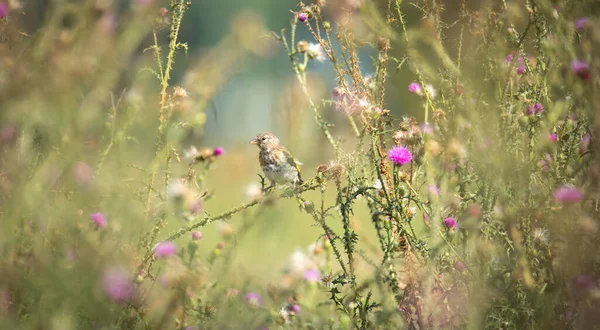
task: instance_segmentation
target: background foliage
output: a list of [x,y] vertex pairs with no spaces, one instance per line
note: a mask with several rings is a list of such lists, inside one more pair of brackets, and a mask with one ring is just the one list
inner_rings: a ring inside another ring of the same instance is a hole
[[[590,329],[600,324],[594,305],[598,303],[598,175],[595,138],[598,128],[599,6],[593,1],[382,1],[336,0],[299,3],[289,1],[205,2],[173,0],[20,2],[0,2],[0,328],[101,329],[355,328]],[[273,131],[300,162],[306,184],[263,193],[256,150],[246,144],[262,131]]]

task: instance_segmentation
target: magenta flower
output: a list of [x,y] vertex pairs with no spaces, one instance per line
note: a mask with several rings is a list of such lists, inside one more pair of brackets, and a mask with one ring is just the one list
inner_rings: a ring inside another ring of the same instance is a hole
[[297,15],[298,21],[302,22],[303,23],[307,21],[308,17],[307,13],[302,12]]
[[439,197],[440,193],[438,186],[435,184],[432,184],[428,185],[428,191],[432,194]]
[[309,282],[318,282],[320,278],[320,274],[318,270],[316,269],[307,269],[304,273],[304,278]]
[[197,241],[195,240],[200,240],[202,237],[202,233],[199,231],[193,231],[192,234],[192,240]]
[[213,155],[218,157],[219,156],[223,155],[224,151],[225,150],[221,147],[216,147],[213,152]]
[[253,306],[262,306],[264,303],[263,299],[261,295],[255,292],[248,292],[244,297],[244,301]]
[[403,147],[396,146],[389,150],[388,151],[388,156],[393,163],[397,165],[403,165],[410,162],[412,160],[412,156],[409,150]]
[[574,187],[568,186],[562,186],[555,190],[553,194],[553,197],[556,202],[563,204],[572,204],[580,202],[583,198],[583,192],[579,189]]
[[552,133],[548,135],[548,138],[551,142],[556,143],[558,140],[558,135],[556,133]]
[[582,29],[588,24],[589,20],[588,18],[584,17],[580,18],[578,18],[575,22],[575,28],[578,29]]
[[523,65],[519,66],[516,69],[517,74],[521,74],[520,75],[524,74],[526,70],[525,66],[521,66]]
[[0,2],[0,19],[1,19],[7,16],[9,11],[9,9],[7,5],[3,2]]
[[508,64],[510,64],[511,63],[513,59],[513,55],[512,54],[508,54],[505,59],[505,63]]
[[103,214],[99,212],[95,212],[95,213],[90,214],[90,220],[94,222],[98,227],[99,228],[105,228],[107,224],[106,218]]
[[176,246],[173,242],[167,241],[164,242],[158,243],[154,248],[154,253],[157,258],[163,258],[171,256],[176,254],[177,250]]
[[288,305],[288,311],[296,315],[297,314],[300,312],[300,306],[296,304],[292,304],[294,305]]
[[455,219],[451,217],[448,217],[443,220],[443,221],[447,228],[450,229],[458,229],[458,227],[457,223]]
[[94,172],[92,168],[87,164],[83,162],[77,162],[72,168],[72,176],[75,183],[81,186],[86,185],[91,182]]
[[590,69],[588,63],[582,60],[575,60],[571,62],[571,69],[573,73],[577,74],[580,78],[581,79],[585,81],[590,79],[591,75]]
[[535,114],[542,113],[543,111],[543,105],[539,103],[537,103],[530,105],[528,108],[527,114],[530,116],[534,115]]
[[126,270],[120,269],[110,269],[104,273],[102,283],[102,287],[104,292],[109,298],[115,302],[123,302],[128,301],[131,297],[133,293],[132,281],[129,274]]
[[418,83],[414,82],[412,82],[408,87],[409,92],[417,94],[421,94],[422,93],[422,89],[420,85]]

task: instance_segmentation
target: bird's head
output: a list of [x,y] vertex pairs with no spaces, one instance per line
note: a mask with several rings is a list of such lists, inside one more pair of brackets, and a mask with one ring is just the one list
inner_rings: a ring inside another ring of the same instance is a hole
[[250,141],[250,144],[254,144],[258,146],[261,150],[266,150],[274,148],[280,145],[279,139],[274,135],[271,133],[265,132],[258,135],[257,136],[254,140]]

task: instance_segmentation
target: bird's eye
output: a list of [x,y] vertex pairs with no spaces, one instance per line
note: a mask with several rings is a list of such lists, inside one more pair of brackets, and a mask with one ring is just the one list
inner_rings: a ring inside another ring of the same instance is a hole
[[265,141],[266,139],[266,137],[264,137],[260,140]]

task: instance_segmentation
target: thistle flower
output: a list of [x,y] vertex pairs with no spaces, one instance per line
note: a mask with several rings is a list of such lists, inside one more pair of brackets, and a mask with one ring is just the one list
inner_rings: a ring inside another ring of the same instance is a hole
[[432,184],[428,185],[428,191],[432,194],[439,197],[440,193],[438,186],[435,184]]
[[99,228],[105,228],[107,225],[106,217],[101,213],[100,212],[97,212],[90,214],[90,220],[94,222]]
[[264,303],[264,301],[261,295],[255,292],[248,292],[244,297],[244,301],[245,301],[249,304],[254,307],[258,307],[263,305]]
[[173,242],[167,241],[166,242],[162,242],[157,244],[154,248],[153,251],[154,251],[154,255],[158,258],[165,258],[176,254],[177,250],[176,246]]
[[577,74],[580,78],[581,79],[585,81],[589,80],[591,76],[589,65],[587,62],[580,60],[575,60],[571,62],[571,69],[573,73]]
[[505,63],[508,64],[510,64],[511,63],[513,59],[513,55],[512,54],[508,54],[505,59]]
[[295,315],[299,313],[300,311],[301,310],[299,305],[295,304],[289,304],[287,308],[289,312],[294,314]]
[[217,157],[221,156],[222,154],[223,156],[224,150],[223,148],[219,146],[220,147],[216,147],[213,151],[213,155]]
[[396,146],[389,150],[388,151],[388,156],[393,163],[397,165],[403,165],[410,162],[412,160],[412,156],[409,150],[403,147]]
[[516,70],[517,74],[521,74],[520,75],[524,74],[526,70],[525,66],[521,65],[516,68]]
[[548,138],[551,142],[556,143],[558,140],[558,135],[556,133],[552,133],[548,135]]
[[90,183],[92,179],[94,172],[92,168],[87,164],[83,162],[77,162],[72,168],[72,175],[74,182],[80,186],[84,186]]
[[188,190],[184,183],[181,180],[177,179],[167,185],[166,193],[166,197],[168,200],[181,199],[187,194]]
[[536,228],[533,232],[533,238],[543,243],[547,243],[548,241],[549,236],[548,234],[548,230],[544,228]]
[[9,9],[7,5],[3,2],[0,2],[0,19],[1,19],[7,16],[9,11]]
[[408,87],[409,92],[420,95],[422,93],[422,89],[421,86],[417,83],[416,82],[412,82]]
[[192,240],[196,241],[201,239],[202,237],[202,233],[199,231],[193,231],[192,234]]
[[302,23],[306,22],[308,18],[308,14],[303,12],[302,13],[298,13],[297,16],[298,21],[302,22]]
[[309,57],[309,58],[314,59],[320,62],[324,62],[326,59],[326,55],[323,49],[320,44],[310,43],[308,47],[307,53]]
[[535,114],[542,113],[543,111],[543,105],[539,103],[536,103],[529,106],[527,112],[528,115],[531,116]]
[[131,297],[133,293],[132,281],[129,274],[126,270],[113,268],[106,271],[103,276],[102,283],[102,287],[104,292],[108,298],[115,302],[123,302],[128,301]]
[[443,221],[447,228],[450,229],[458,229],[458,226],[456,220],[452,217],[448,217],[443,220]]
[[318,282],[320,278],[320,274],[318,270],[313,268],[311,269],[309,269],[305,270],[304,275],[305,280],[309,282]]
[[583,29],[589,22],[589,19],[585,17],[580,18],[576,19],[575,24],[575,28],[579,30],[579,29]]
[[429,96],[432,100],[436,98],[437,94],[437,91],[431,84],[427,84],[425,87],[426,90]]
[[555,201],[561,204],[574,204],[579,202],[583,199],[583,195],[582,191],[577,188],[569,186],[563,186],[556,189],[553,194],[553,197]]

